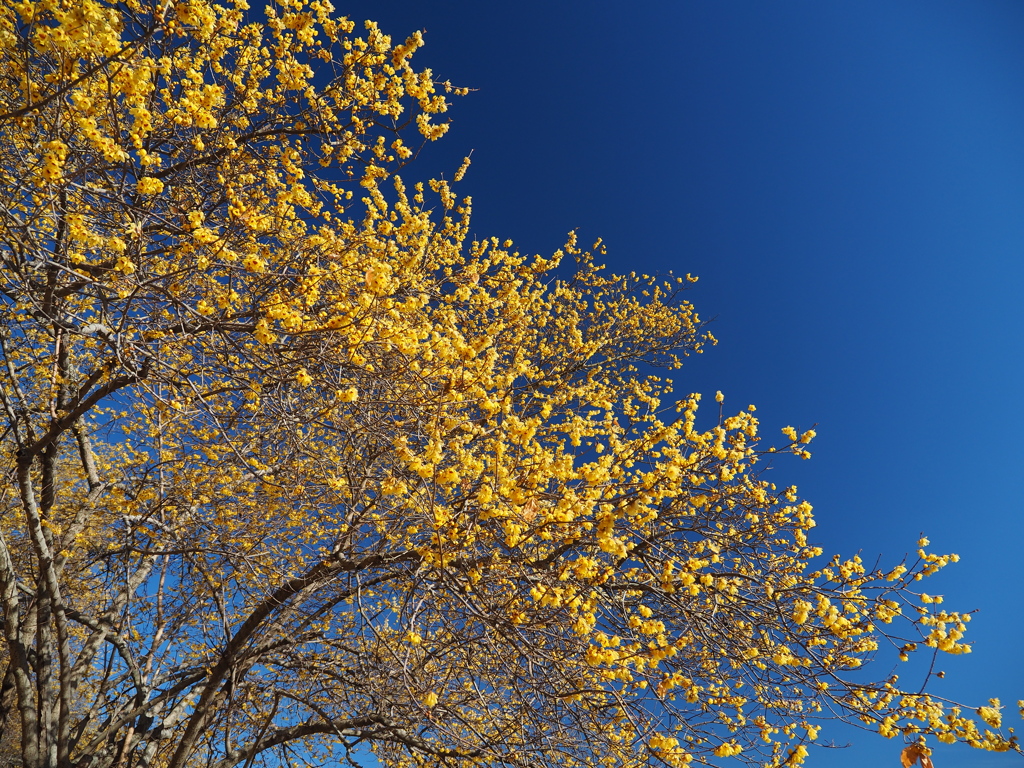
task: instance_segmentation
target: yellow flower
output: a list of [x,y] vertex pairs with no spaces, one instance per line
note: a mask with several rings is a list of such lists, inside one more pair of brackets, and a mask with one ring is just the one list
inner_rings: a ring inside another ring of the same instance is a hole
[[213,230],[205,227],[198,227],[193,230],[192,235],[196,242],[203,244],[207,244],[216,241],[218,236]]
[[422,697],[421,701],[423,705],[429,708],[433,707],[437,704],[438,700],[438,696],[435,692],[431,691]]
[[250,254],[243,259],[242,264],[248,272],[262,273],[266,267],[266,262],[258,256],[254,254]]
[[305,368],[300,368],[295,377],[297,382],[300,386],[307,387],[313,382],[312,376],[307,372]]
[[158,194],[163,191],[164,187],[163,181],[152,177],[143,177],[138,180],[136,187],[139,194],[148,195]]
[[727,757],[737,755],[742,752],[742,747],[738,744],[734,742],[728,742],[720,744],[714,751],[714,754],[719,757]]
[[994,728],[1001,727],[1000,699],[989,699],[990,706],[985,707],[981,707],[976,710],[978,715],[985,723]]
[[356,387],[352,386],[344,390],[338,390],[336,393],[337,399],[341,402],[355,402],[358,398],[358,391]]
[[254,335],[259,342],[263,344],[270,344],[276,341],[276,335],[271,331],[268,322],[264,319],[262,319],[257,323]]

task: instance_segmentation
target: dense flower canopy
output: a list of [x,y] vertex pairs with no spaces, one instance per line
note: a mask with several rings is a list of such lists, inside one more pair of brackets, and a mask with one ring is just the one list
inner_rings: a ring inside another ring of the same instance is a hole
[[320,763],[371,749],[383,765],[638,766],[737,760],[776,766],[800,764],[824,722],[839,717],[914,743],[921,734],[1002,751],[1018,745],[1000,732],[1000,703],[968,711],[859,669],[880,650],[963,653],[967,616],[918,591],[918,581],[957,558],[918,548],[916,560],[886,568],[825,556],[808,541],[812,506],[763,472],[776,458],[808,457],[814,432],[785,428],[779,445],[762,443],[754,406],[698,417],[700,394],[676,395],[664,375],[713,340],[683,293],[697,278],[613,275],[600,266],[601,243],[584,249],[574,234],[550,257],[523,255],[508,240],[470,238],[470,204],[451,182],[407,183],[398,172],[420,145],[444,135],[448,97],[463,92],[411,65],[420,34],[396,45],[370,21],[360,31],[323,1],[287,0],[253,11],[246,3],[23,0],[0,9],[0,260],[4,493],[0,532],[4,683],[0,714],[27,768]]

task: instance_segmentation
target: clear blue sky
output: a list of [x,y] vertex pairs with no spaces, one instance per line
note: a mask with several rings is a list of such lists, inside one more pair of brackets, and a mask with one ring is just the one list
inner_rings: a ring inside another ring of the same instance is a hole
[[[991,695],[1003,698],[1011,725],[1024,688],[1020,546],[1024,537],[1024,363],[1024,3],[1017,1],[663,1],[336,1],[340,13],[377,20],[395,38],[425,28],[427,45],[415,58],[444,79],[479,90],[454,105],[452,131],[407,173],[416,178],[453,170],[471,149],[474,161],[462,189],[473,195],[476,234],[514,238],[525,251],[548,253],[575,227],[585,242],[602,236],[609,246],[608,266],[618,270],[694,272],[702,278],[690,296],[703,315],[714,316],[719,344],[676,377],[680,392],[721,390],[736,409],[755,402],[766,431],[819,424],[814,460],[780,464],[776,477],[798,485],[817,510],[817,541],[829,551],[899,560],[925,531],[938,551],[958,552],[964,559],[928,587],[954,608],[979,608],[971,627],[975,654],[942,662],[948,678],[934,692],[980,704]],[[833,735],[853,747],[811,755],[815,766],[897,766],[900,743],[841,729]],[[1022,765],[1020,757],[945,747],[934,755],[937,768]]]

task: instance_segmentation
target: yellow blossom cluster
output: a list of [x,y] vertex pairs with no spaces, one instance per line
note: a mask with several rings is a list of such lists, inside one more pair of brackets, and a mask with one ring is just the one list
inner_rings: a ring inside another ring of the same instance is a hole
[[[697,278],[613,274],[600,265],[605,246],[581,244],[576,232],[546,257],[524,253],[507,239],[471,236],[472,202],[451,182],[406,183],[396,172],[421,143],[444,135],[448,93],[463,93],[412,64],[421,33],[396,44],[375,25],[337,17],[325,0],[279,0],[255,12],[242,0],[109,4],[88,0],[21,0],[0,9],[0,53],[11,76],[2,84],[2,242],[4,459],[13,478],[0,521],[0,576],[10,628],[5,652],[30,647],[60,673],[18,683],[25,716],[52,700],[32,738],[50,743],[60,765],[121,758],[162,768],[252,762],[262,748],[284,744],[326,764],[351,740],[369,744],[386,766],[453,765],[679,766],[728,758],[772,766],[799,765],[832,711],[888,736],[928,734],[989,749],[1017,749],[1016,737],[1000,735],[1000,704],[960,709],[855,671],[887,645],[906,660],[919,648],[962,654],[968,614],[940,609],[941,599],[910,589],[957,558],[919,548],[915,559],[885,570],[871,569],[857,556],[826,558],[809,539],[814,511],[793,485],[776,486],[762,470],[782,453],[807,458],[815,430],[785,427],[782,445],[765,445],[754,405],[732,414],[718,391],[713,414],[664,375],[715,342],[686,294]],[[45,608],[24,608],[16,585],[26,585]]]

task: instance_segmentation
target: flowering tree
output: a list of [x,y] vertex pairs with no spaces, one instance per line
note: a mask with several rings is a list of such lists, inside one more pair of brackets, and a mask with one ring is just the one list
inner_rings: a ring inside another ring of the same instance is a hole
[[961,653],[967,615],[941,609],[915,585],[956,557],[926,552],[885,572],[854,559],[824,559],[805,534],[813,525],[810,504],[758,474],[779,453],[806,457],[814,433],[786,429],[780,446],[761,444],[753,406],[729,416],[720,403],[709,429],[697,428],[699,394],[673,399],[670,381],[653,375],[713,341],[682,292],[694,279],[609,275],[573,237],[550,258],[524,257],[507,241],[468,238],[470,206],[443,180],[407,187],[396,172],[421,142],[441,137],[451,88],[409,64],[420,35],[396,46],[370,22],[360,34],[324,0],[285,0],[252,14],[243,0],[223,6],[204,0],[21,0],[0,7],[0,396],[4,479],[0,525],[0,597],[4,610],[0,715],[6,745],[26,768],[236,766],[351,760],[367,747],[387,766],[685,765],[693,760],[798,765],[826,720],[841,718],[912,740],[914,759],[928,757],[919,735],[996,750],[1018,749],[999,732],[999,703],[971,712],[855,671],[881,647]]

